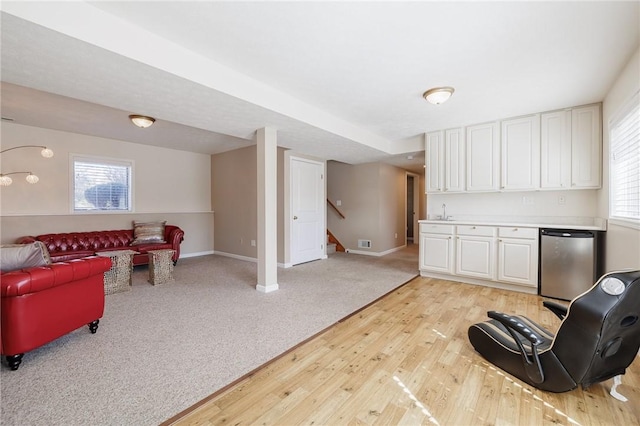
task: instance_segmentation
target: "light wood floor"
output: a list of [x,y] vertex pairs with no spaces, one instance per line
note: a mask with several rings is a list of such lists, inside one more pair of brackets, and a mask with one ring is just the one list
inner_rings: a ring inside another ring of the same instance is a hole
[[629,399],[627,403],[619,402],[608,395],[612,380],[561,394],[542,392],[494,368],[474,351],[467,338],[469,325],[486,319],[486,310],[493,310],[525,315],[555,332],[560,321],[541,306],[541,297],[427,278],[417,278],[363,310],[306,342],[247,377],[170,420],[165,424],[186,425],[256,424],[265,425],[353,425],[368,424],[391,425],[530,425],[552,424],[569,425],[640,425],[640,357],[628,370],[618,391]]

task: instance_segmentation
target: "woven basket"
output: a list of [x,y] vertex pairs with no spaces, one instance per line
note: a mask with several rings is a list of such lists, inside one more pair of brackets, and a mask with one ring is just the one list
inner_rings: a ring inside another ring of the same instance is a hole
[[119,251],[115,251],[95,253],[99,256],[108,257],[112,260],[112,265],[110,269],[104,273],[104,290],[106,295],[130,290],[131,286],[132,256],[137,252],[129,250],[123,250]]
[[174,267],[172,258],[176,250],[168,249],[163,250],[157,250],[149,251],[149,282],[154,285],[164,284],[165,283],[173,280],[173,271]]

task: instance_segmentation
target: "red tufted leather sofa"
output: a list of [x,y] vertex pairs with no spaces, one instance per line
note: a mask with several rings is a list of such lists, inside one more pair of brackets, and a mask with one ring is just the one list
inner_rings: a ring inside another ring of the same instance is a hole
[[148,264],[148,250],[171,249],[176,250],[172,258],[175,265],[180,255],[180,245],[184,238],[184,231],[174,225],[165,225],[165,243],[154,243],[131,245],[134,238],[134,229],[68,233],[46,234],[35,236],[21,237],[16,243],[25,244],[40,240],[47,246],[52,262],[61,262],[93,255],[97,252],[129,249],[138,252],[133,258],[133,265]]
[[0,318],[1,322],[0,353],[4,355],[11,370],[17,370],[25,353],[39,347],[87,324],[92,334],[98,329],[98,323],[103,314],[105,301],[103,280],[104,274],[111,266],[111,258],[93,256],[87,258],[52,264],[47,266],[35,267],[4,273],[0,277]]

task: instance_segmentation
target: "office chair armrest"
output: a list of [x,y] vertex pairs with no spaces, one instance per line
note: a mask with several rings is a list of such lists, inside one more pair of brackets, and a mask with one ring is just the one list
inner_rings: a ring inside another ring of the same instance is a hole
[[[544,338],[542,336],[523,324],[517,319],[506,314],[494,311],[490,311],[486,313],[491,318],[503,324],[511,335],[519,349],[523,362],[525,370],[529,378],[535,383],[542,383],[544,380],[544,375],[538,354],[538,345],[544,342]],[[531,344],[531,356],[527,353],[522,343],[516,333],[526,338]]]
[[568,307],[559,303],[551,301],[545,301],[547,300],[543,301],[543,306],[551,311],[560,319],[564,319],[567,313],[568,309]]

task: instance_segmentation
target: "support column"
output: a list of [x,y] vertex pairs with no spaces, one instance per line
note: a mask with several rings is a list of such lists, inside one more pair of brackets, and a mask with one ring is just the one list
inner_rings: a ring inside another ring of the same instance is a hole
[[278,290],[277,275],[277,131],[272,128],[266,127],[257,131],[257,196],[258,200],[257,207],[258,222],[257,226],[258,270],[258,279],[256,290],[266,293]]

